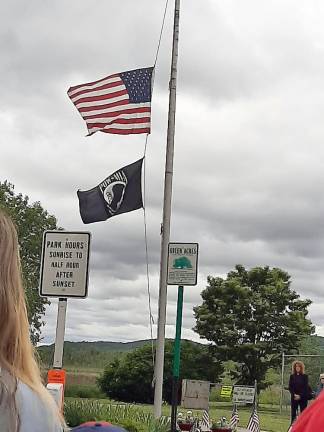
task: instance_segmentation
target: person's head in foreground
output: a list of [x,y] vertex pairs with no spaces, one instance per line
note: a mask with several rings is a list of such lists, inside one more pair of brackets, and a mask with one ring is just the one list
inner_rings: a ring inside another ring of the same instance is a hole
[[104,421],[99,421],[101,422],[90,422],[84,423],[79,426],[72,429],[72,432],[126,432],[126,430],[121,427],[113,425],[109,423]]
[[40,371],[34,356],[34,349],[30,340],[29,325],[27,315],[25,296],[22,280],[17,233],[12,220],[0,208],[0,432],[61,432],[63,422],[52,397],[41,383]]

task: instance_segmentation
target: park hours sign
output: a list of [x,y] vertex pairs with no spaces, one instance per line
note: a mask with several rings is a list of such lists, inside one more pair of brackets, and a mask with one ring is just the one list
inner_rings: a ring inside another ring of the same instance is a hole
[[169,285],[173,285],[186,286],[184,285],[192,286],[197,284],[197,272],[198,250],[198,243],[169,243],[168,256],[168,273],[167,282]]
[[88,232],[47,231],[45,231],[43,237],[40,279],[40,295],[48,297],[59,297],[66,298],[70,297],[83,298],[87,297],[88,285],[88,272],[91,234]]

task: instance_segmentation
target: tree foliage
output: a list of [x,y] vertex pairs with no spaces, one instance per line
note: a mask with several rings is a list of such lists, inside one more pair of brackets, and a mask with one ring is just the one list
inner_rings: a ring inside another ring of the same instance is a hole
[[[101,390],[111,398],[127,402],[152,403],[154,391],[152,385],[153,374],[152,355],[151,346],[148,344],[129,353],[123,358],[113,360],[105,369],[98,381]],[[223,370],[220,364],[214,361],[209,353],[208,347],[188,341],[181,341],[181,355],[180,378],[208,380],[215,382]],[[171,402],[172,376],[173,342],[167,341],[165,347],[163,395],[164,400]]]
[[[87,349],[83,343],[64,341],[63,363],[65,368],[90,369],[102,369],[117,357],[122,357],[125,353],[116,351],[103,351],[95,348],[95,347]],[[52,366],[55,346],[53,345],[48,345],[38,346],[38,354],[42,364],[46,369]]]
[[280,364],[282,351],[293,353],[297,351],[304,337],[310,334],[314,331],[311,321],[307,317],[310,300],[301,300],[299,296],[291,287],[290,276],[284,271],[278,268],[258,267],[247,270],[240,264],[224,278],[208,276],[208,285],[201,295],[203,300],[202,304],[194,308],[196,323],[194,330],[201,336],[212,342],[212,349],[216,358],[223,361],[232,360],[237,363],[236,370],[232,370],[232,377],[236,379],[238,384],[253,385],[256,378],[260,390],[267,385],[264,381],[266,371],[271,367],[277,368]]
[[57,222],[55,217],[48,214],[38,201],[30,205],[28,196],[24,196],[21,194],[15,194],[13,185],[5,181],[6,182],[0,183],[0,206],[14,219],[18,233],[22,266],[23,279],[26,295],[28,314],[31,330],[31,336],[33,343],[37,343],[40,339],[40,331],[43,324],[42,317],[45,311],[45,306],[50,303],[45,298],[41,298],[38,293],[39,275],[42,238],[44,230],[48,230],[57,229]]

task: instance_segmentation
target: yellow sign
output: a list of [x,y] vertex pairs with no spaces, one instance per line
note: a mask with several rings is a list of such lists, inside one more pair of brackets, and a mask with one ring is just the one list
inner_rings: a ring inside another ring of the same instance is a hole
[[233,389],[233,386],[228,385],[224,385],[221,387],[220,396],[223,397],[231,397]]

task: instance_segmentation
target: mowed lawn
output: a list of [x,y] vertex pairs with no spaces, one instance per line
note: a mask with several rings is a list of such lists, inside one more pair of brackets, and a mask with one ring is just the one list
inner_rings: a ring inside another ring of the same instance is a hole
[[[277,409],[272,411],[266,407],[259,407],[258,411],[261,425],[261,430],[272,432],[287,432],[290,424],[290,416],[288,412],[284,412],[280,414]],[[225,417],[230,420],[232,412],[232,407],[230,404],[214,402],[210,404],[210,416],[212,420],[217,421],[221,417]],[[240,420],[239,427],[246,427],[248,423],[251,413],[251,408],[239,407],[238,410]],[[180,407],[178,410],[185,414],[187,410]],[[201,419],[202,412],[197,412],[197,413]]]
[[[258,410],[262,430],[270,432],[287,432],[290,424],[290,414],[286,409],[282,414],[278,413],[278,408],[263,406]],[[225,416],[229,421],[232,413],[232,407],[229,403],[211,402],[210,407],[210,416],[212,420],[216,421],[221,417]],[[251,412],[251,408],[239,407],[238,409],[240,420],[239,426],[243,428],[247,426]],[[137,407],[148,413],[153,413],[153,405],[136,404]],[[162,405],[162,414],[166,416],[171,416],[171,407],[168,405]],[[110,403],[119,404],[117,402],[106,399],[100,399],[100,403]],[[194,415],[197,415],[200,419],[202,416],[202,411],[192,410]],[[178,406],[178,412],[182,412],[185,417],[187,410]],[[108,420],[107,418],[102,420]]]
[[[286,408],[281,415],[279,412],[279,407],[278,407],[264,405],[260,406],[258,411],[261,424],[261,429],[270,432],[287,432],[290,422],[290,411]],[[67,371],[67,382],[71,385],[95,385],[98,376],[100,371],[96,369],[89,371],[88,369],[82,370],[75,370],[72,368]],[[232,411],[232,405],[228,402],[210,402],[210,416],[213,420],[217,421],[220,417],[225,416],[229,421]],[[251,413],[251,408],[239,407],[240,427],[246,427]],[[149,405],[135,404],[149,414],[153,412],[153,406]],[[163,415],[170,416],[171,414],[171,407],[167,405],[163,405],[162,410]],[[192,410],[195,415],[202,417],[202,411]],[[178,412],[182,412],[185,416],[187,410],[180,407],[178,407]],[[105,403],[111,403],[110,399],[100,399],[100,402]]]
[[[261,430],[272,432],[287,432],[290,424],[290,413],[286,411],[281,414],[279,412],[279,407],[274,410],[270,408],[261,406],[258,411],[259,416],[261,425]],[[212,403],[211,405],[210,414],[213,419],[217,419],[222,416],[224,416],[228,419],[230,419],[232,411],[232,407],[228,405],[224,405],[224,406],[220,403]],[[239,427],[246,427],[248,423],[252,409],[242,408],[239,407],[238,409],[240,420]]]

